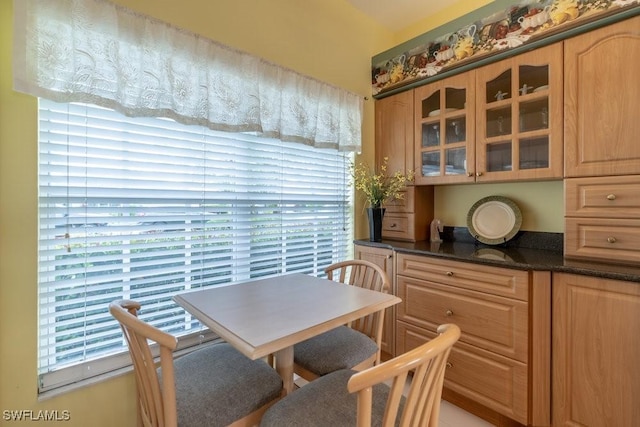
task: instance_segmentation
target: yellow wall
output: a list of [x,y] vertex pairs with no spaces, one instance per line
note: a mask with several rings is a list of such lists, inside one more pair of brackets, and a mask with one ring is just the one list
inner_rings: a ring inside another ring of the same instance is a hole
[[[3,410],[69,410],[71,414],[70,426],[135,426],[134,383],[131,375],[126,375],[40,402],[37,395],[37,291],[37,113],[36,98],[12,91],[11,47],[12,31],[12,0],[0,0],[0,283],[0,425],[6,425],[1,415]],[[390,46],[391,33],[374,23],[342,0],[245,0],[223,1],[199,0],[117,0],[117,2],[245,51],[255,54],[273,62],[365,96],[370,93],[370,56]],[[373,102],[368,100],[365,104],[364,139],[364,156],[373,160]]]
[[[6,424],[1,418],[3,410],[69,410],[71,414],[70,426],[135,426],[134,383],[130,374],[39,402],[37,394],[37,290],[37,113],[36,98],[12,91],[11,47],[12,31],[12,0],[0,0],[0,425]],[[224,1],[198,0],[115,0],[128,7],[262,57],[279,64],[370,98],[370,60],[372,56],[404,40],[455,18],[461,11],[466,12],[472,1],[466,0],[460,2],[467,7],[453,8],[438,15],[437,22],[424,21],[402,33],[393,34],[373,22],[341,0],[246,0]],[[483,186],[463,188],[453,186],[445,191],[449,197],[437,200],[438,212],[450,226],[458,220],[458,214],[466,209],[470,196],[478,196]],[[373,100],[365,102],[363,130],[363,160],[373,163]],[[356,207],[357,223],[356,236],[367,236],[366,221]],[[535,224],[545,230],[548,224]],[[438,190],[438,198],[446,194]]]
[[[397,45],[421,35],[440,26],[445,24],[458,17],[463,16],[492,2],[492,0],[460,0],[452,5],[427,18],[410,25],[394,34],[394,44]],[[518,2],[514,0],[514,4]]]

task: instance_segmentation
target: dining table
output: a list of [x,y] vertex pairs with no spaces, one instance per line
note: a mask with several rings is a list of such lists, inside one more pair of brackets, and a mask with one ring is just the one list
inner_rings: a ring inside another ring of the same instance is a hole
[[250,280],[228,285],[212,287],[200,290],[182,292],[173,297],[174,301],[210,329],[246,356],[254,360],[274,354],[276,370],[282,378],[285,393],[291,393],[294,385],[294,345],[305,340],[377,311],[385,309],[401,302],[400,298],[391,294],[365,289],[302,273],[287,274]]

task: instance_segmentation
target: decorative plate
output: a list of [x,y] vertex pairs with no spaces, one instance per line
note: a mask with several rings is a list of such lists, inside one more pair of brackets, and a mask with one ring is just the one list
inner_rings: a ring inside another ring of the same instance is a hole
[[467,215],[467,224],[469,231],[474,238],[480,242],[490,245],[496,245],[505,243],[513,238],[519,230],[522,222],[522,218],[521,213],[517,205],[511,200],[505,197],[499,196],[488,196],[478,201],[472,206]]

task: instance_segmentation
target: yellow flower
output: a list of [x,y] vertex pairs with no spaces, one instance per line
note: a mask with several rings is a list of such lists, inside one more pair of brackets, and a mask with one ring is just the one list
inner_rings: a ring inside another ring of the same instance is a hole
[[377,174],[366,165],[362,163],[357,164],[351,163],[351,172],[353,179],[354,187],[363,193],[366,201],[371,207],[381,208],[384,203],[402,198],[402,191],[405,187],[407,183],[413,181],[414,177],[413,170],[406,173],[398,171],[391,175],[387,175],[387,167],[388,159],[386,156],[381,164]]

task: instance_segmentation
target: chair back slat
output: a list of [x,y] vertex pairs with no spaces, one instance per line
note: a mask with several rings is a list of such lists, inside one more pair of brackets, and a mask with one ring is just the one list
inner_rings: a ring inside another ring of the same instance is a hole
[[[342,283],[375,291],[388,293],[390,290],[390,281],[385,271],[377,265],[365,260],[349,260],[330,265],[325,271],[329,280],[333,280]],[[383,321],[381,318],[384,311],[380,311],[362,317],[351,322],[349,326],[372,338],[380,346],[377,338],[381,336],[377,330],[381,330]]]
[[[348,386],[349,393],[358,392],[358,414],[371,410],[371,399],[366,399],[366,390],[378,383],[391,380],[391,386],[385,409],[382,425],[386,427],[394,426],[398,415],[400,416],[400,427],[418,427],[422,426],[437,427],[446,363],[452,347],[460,336],[460,328],[453,324],[445,324],[438,328],[439,336],[430,341],[391,360],[355,374],[349,379]],[[399,414],[401,397],[408,375],[413,369],[414,373],[401,413]],[[358,417],[358,427],[370,426],[366,422]],[[359,402],[362,396],[364,403]]]
[[[140,320],[137,316],[140,305],[136,302],[127,300],[113,301],[109,306],[110,314],[119,321],[128,346],[134,368],[139,406],[139,419],[144,427],[175,427],[177,424],[172,352],[176,348],[177,342],[176,338]],[[156,342],[160,348],[160,362],[162,369],[164,387],[161,387],[157,372],[157,367],[149,344],[149,340]]]

